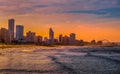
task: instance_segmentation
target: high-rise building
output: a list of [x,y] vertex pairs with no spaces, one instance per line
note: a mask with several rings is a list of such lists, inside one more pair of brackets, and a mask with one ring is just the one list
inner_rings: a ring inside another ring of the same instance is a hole
[[9,19],[8,22],[8,30],[10,34],[11,40],[14,40],[14,28],[15,20],[13,19]]
[[37,36],[36,38],[36,42],[39,44],[41,44],[43,40],[43,37],[41,36]]
[[54,44],[54,32],[51,27],[49,30],[49,40],[50,44]]
[[10,35],[7,29],[3,28],[1,28],[0,31],[0,41],[4,43],[10,43],[11,42]]
[[29,31],[28,33],[27,31],[26,38],[26,42],[33,43],[37,42],[36,41],[36,36],[35,32],[33,32]]
[[62,44],[63,42],[63,37],[61,33],[59,36],[59,43]]
[[64,45],[68,45],[69,43],[69,38],[66,34],[63,38],[63,43]]
[[24,26],[20,25],[16,25],[16,40],[21,41],[25,40],[24,39]]
[[71,32],[69,40],[69,44],[73,44],[72,45],[76,43],[76,36],[73,32],[72,34]]

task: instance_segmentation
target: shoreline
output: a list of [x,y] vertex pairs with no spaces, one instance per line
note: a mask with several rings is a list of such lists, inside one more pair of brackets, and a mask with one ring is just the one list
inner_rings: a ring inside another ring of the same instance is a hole
[[0,49],[12,48],[16,48],[29,47],[51,47],[49,48],[54,47],[120,47],[120,46],[116,46],[108,45],[86,45],[82,46],[74,45],[54,45],[50,46],[38,45],[12,45],[0,44]]

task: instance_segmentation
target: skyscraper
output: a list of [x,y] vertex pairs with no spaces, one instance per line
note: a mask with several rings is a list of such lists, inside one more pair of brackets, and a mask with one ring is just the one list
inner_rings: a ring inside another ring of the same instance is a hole
[[9,30],[11,40],[14,40],[14,26],[15,20],[13,19],[9,19],[8,22],[8,32]]
[[21,25],[16,25],[16,40],[20,41],[24,40],[24,27]]
[[0,31],[0,41],[3,43],[10,43],[11,42],[10,37],[10,35],[7,29],[3,28],[1,28]]
[[72,45],[76,43],[76,36],[73,32],[72,34],[71,32],[69,40],[70,44],[72,44]]
[[54,32],[51,27],[49,30],[49,40],[50,44],[54,44]]
[[62,44],[63,42],[63,37],[61,33],[59,36],[59,43]]

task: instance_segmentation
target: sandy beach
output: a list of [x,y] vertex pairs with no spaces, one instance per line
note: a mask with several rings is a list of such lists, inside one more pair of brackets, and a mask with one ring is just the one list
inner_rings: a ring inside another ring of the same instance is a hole
[[110,47],[86,46],[80,47],[82,46],[65,46],[49,47],[35,46],[37,47],[31,46],[32,47],[27,46],[27,47],[16,48],[16,47],[2,49],[1,47],[0,50],[0,74],[120,74],[120,47]]

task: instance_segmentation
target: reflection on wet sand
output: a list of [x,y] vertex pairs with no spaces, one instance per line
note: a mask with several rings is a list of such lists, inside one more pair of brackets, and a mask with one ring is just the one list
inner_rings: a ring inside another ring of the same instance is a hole
[[[45,49],[39,48],[16,48],[14,51],[11,47],[12,50],[8,49],[5,49],[0,52],[2,53],[0,56],[0,74],[36,74],[42,74],[40,73],[47,74],[90,74],[88,73],[97,74],[119,74],[120,72],[120,65],[119,61],[120,57],[119,52],[115,53],[117,52],[112,53],[114,52],[112,50],[119,50],[120,47],[114,48],[111,50],[107,50],[110,48],[107,48],[106,52],[103,51],[102,48],[97,47],[95,48],[87,48],[73,47],[75,48],[69,47],[64,47],[58,48],[60,47],[52,48],[53,47]],[[106,53],[107,52],[112,52],[110,53]],[[8,50],[10,51],[5,51]],[[92,51],[95,50],[97,51]],[[89,52],[89,56],[88,54]]]

